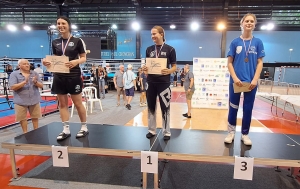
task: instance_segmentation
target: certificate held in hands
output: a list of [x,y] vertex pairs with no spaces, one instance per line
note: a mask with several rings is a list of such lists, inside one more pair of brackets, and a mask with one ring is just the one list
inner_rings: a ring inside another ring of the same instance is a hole
[[246,82],[243,82],[242,85],[242,87],[240,87],[234,83],[233,82],[234,93],[248,92],[252,91],[248,88],[250,87],[250,83]]
[[161,71],[162,69],[166,69],[167,67],[167,59],[165,58],[146,58],[146,66],[148,69],[148,74],[162,74]]
[[64,64],[68,62],[69,62],[69,57],[65,56],[55,56],[47,55],[46,57],[46,61],[49,62],[51,62],[51,65],[49,66],[47,66],[47,71],[51,72],[60,73],[70,73],[70,69]]

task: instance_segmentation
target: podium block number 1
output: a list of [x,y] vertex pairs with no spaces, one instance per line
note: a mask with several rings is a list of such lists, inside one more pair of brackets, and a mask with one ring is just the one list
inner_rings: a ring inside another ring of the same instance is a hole
[[141,172],[150,173],[158,173],[158,152],[145,151],[141,151]]

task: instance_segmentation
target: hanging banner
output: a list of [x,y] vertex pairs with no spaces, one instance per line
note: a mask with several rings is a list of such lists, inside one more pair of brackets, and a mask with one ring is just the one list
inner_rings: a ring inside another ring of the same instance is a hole
[[229,93],[229,82],[230,76],[227,65],[227,58],[193,58],[193,69],[195,85],[196,90],[195,91],[192,100],[192,108],[201,108],[222,109],[228,109]]

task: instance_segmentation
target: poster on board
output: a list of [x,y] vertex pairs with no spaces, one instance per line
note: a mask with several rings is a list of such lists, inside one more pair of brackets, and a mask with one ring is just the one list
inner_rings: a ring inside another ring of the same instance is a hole
[[195,85],[195,91],[192,100],[192,108],[200,108],[221,109],[228,109],[229,93],[229,82],[230,76],[227,65],[227,58],[199,58],[195,57],[193,60],[193,69]]

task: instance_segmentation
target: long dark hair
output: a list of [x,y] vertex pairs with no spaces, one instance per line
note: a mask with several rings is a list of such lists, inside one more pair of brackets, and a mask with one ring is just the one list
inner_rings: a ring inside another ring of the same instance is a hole
[[56,21],[56,23],[58,19],[62,19],[66,21],[67,21],[67,22],[69,26],[69,32],[71,33],[72,32],[71,29],[71,23],[68,17],[64,16],[59,16]]

